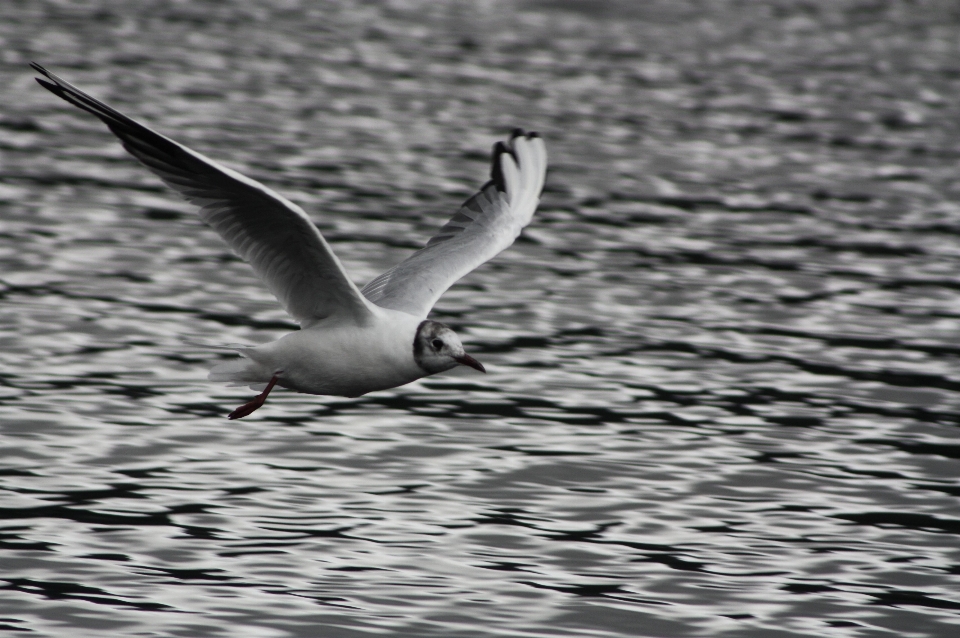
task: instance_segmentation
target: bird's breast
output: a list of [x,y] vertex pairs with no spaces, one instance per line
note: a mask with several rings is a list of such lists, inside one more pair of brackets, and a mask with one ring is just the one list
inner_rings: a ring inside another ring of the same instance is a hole
[[282,386],[306,393],[352,397],[405,384],[425,376],[426,372],[417,365],[413,356],[413,346],[418,320],[391,313],[367,326],[347,325],[325,325],[321,323],[288,335],[275,342],[260,347],[251,355],[260,360],[262,354],[274,370],[282,370],[279,382]]

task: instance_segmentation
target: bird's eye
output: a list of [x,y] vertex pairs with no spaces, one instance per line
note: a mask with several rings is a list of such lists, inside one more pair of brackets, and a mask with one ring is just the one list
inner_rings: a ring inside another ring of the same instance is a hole
[[443,347],[443,343],[441,339],[436,339],[432,341],[432,346],[433,346],[435,350],[439,350]]

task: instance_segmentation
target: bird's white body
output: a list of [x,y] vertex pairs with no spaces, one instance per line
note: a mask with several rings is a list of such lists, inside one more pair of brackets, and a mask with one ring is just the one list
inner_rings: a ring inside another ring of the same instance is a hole
[[415,362],[413,346],[418,326],[424,320],[396,310],[377,309],[374,320],[364,325],[333,321],[316,323],[305,329],[290,333],[275,341],[240,350],[245,359],[226,363],[213,369],[210,374],[211,380],[263,386],[276,376],[281,387],[312,394],[353,397],[406,384],[430,374]]
[[103,120],[129,152],[173,188],[200,207],[199,214],[250,265],[292,317],[299,321],[302,329],[271,343],[237,349],[243,357],[213,368],[210,379],[266,387],[260,396],[234,411],[229,418],[240,418],[260,407],[275,384],[305,393],[354,397],[404,384],[463,364],[485,372],[483,366],[465,352],[457,335],[445,325],[426,319],[436,300],[457,280],[511,245],[536,210],[545,180],[547,160],[544,144],[537,134],[516,129],[507,143],[499,142],[494,146],[490,181],[471,197],[424,247],[359,290],[307,214],[300,207],[256,181],[218,163],[150,129],[87,94],[34,63],[33,68],[46,77],[37,81],[56,95]]

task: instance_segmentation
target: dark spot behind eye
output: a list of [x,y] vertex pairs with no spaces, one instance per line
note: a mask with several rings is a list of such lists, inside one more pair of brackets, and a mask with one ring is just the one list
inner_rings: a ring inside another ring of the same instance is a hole
[[432,341],[432,346],[433,346],[435,350],[440,350],[443,346],[444,345],[442,341],[443,340],[436,339]]

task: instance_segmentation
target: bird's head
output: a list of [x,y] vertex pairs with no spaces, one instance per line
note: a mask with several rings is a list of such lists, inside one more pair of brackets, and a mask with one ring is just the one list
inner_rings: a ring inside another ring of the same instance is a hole
[[444,324],[430,320],[425,320],[419,324],[413,346],[414,359],[419,366],[430,374],[434,374],[448,370],[460,365],[465,365],[485,373],[484,367],[476,359],[465,353],[463,346],[459,338],[453,330]]

